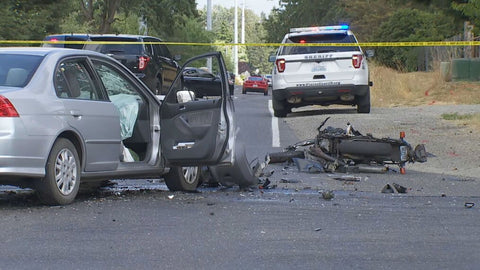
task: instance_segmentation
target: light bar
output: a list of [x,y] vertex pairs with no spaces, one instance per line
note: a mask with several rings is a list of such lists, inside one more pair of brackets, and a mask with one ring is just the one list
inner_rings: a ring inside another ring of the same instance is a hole
[[290,30],[291,33],[298,32],[312,32],[330,30],[348,30],[350,26],[346,25],[336,25],[334,26],[328,26],[310,27],[292,28]]

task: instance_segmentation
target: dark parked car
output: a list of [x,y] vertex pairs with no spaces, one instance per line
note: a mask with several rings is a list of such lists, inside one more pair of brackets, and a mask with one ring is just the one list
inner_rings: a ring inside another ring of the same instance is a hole
[[[158,44],[163,41],[156,37],[135,35],[93,35],[89,37],[91,42],[99,41],[102,44],[89,43],[84,46],[84,49],[95,51],[106,54],[118,60],[128,68],[149,87],[152,92],[157,95],[164,95],[174,80],[179,67],[176,61],[180,60],[180,55],[173,58],[167,47],[163,44]],[[104,42],[113,42],[111,43],[102,43]]]
[[84,46],[86,41],[88,41],[90,37],[90,35],[86,34],[75,34],[71,33],[73,34],[56,34],[47,36],[43,39],[49,43],[43,43],[42,46],[45,47],[69,48],[76,49],[82,49]]

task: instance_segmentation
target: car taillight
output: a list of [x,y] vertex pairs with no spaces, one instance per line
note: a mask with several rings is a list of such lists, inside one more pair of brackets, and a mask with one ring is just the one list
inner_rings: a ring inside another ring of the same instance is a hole
[[361,67],[361,63],[363,58],[364,57],[360,54],[356,55],[353,55],[352,58],[352,63],[355,69],[356,67],[357,69]]
[[285,63],[286,63],[285,59],[277,59],[275,62],[278,72],[284,72],[285,70]]
[[141,56],[139,59],[138,68],[141,71],[145,70],[145,68],[146,68],[149,61],[150,61],[150,57]]
[[19,117],[19,115],[12,103],[5,97],[0,95],[0,117]]

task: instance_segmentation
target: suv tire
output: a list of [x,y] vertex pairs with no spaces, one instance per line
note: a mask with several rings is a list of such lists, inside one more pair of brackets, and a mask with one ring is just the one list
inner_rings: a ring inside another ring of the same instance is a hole
[[274,112],[274,116],[277,117],[281,118],[286,117],[289,112],[291,112],[291,110],[285,108],[284,103],[283,105],[281,101],[277,101],[276,99],[272,98],[272,103]]
[[357,96],[357,113],[370,113],[370,106],[371,108],[370,99],[370,90],[368,90],[366,94],[362,96]]

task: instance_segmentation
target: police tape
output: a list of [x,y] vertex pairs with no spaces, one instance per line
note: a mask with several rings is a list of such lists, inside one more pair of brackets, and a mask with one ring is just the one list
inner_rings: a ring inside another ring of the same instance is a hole
[[291,46],[303,46],[310,47],[308,46],[343,47],[353,46],[370,47],[425,47],[448,46],[480,46],[480,41],[438,41],[404,42],[371,42],[349,43],[230,43],[216,42],[212,43],[190,42],[141,42],[109,41],[47,41],[25,40],[0,40],[0,44],[14,45],[21,44],[98,44],[158,44],[182,46],[234,46],[257,47],[268,47]]

